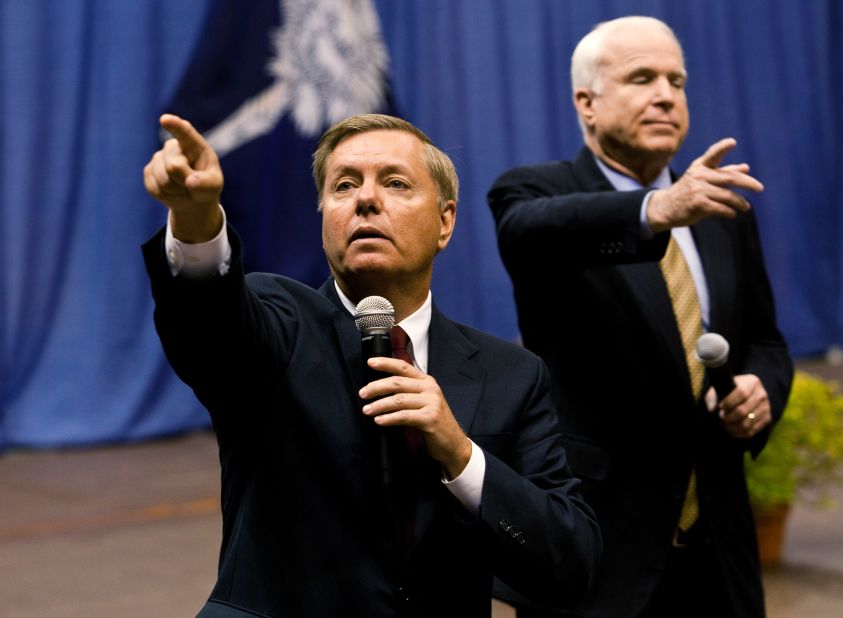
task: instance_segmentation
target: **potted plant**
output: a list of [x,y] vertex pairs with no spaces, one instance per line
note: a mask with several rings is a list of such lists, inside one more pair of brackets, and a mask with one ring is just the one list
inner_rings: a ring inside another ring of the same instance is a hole
[[836,383],[815,376],[799,369],[795,375],[791,393],[782,418],[774,428],[767,444],[756,460],[746,455],[745,469],[750,498],[756,521],[762,565],[779,564],[785,522],[791,506],[798,499],[814,505],[827,504],[827,490],[830,484],[843,482],[843,398]]

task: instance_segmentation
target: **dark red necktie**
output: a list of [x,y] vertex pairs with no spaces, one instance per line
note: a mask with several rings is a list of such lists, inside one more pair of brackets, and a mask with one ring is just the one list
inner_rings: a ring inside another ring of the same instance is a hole
[[410,340],[408,335],[401,326],[396,325],[391,329],[390,334],[392,350],[392,356],[413,365],[414,363],[413,359],[408,350],[408,347]]
[[[414,366],[414,360],[408,349],[410,341],[409,337],[402,327],[396,325],[390,330],[390,335],[393,357],[404,361]],[[417,455],[421,446],[421,438],[417,430],[408,427],[405,431],[405,444],[411,457]]]
[[[416,503],[414,476],[410,469],[406,469],[400,482],[402,486],[399,490],[400,497],[400,509],[405,535],[405,541],[408,547],[412,544],[414,528],[415,501]],[[392,350],[392,356],[414,366],[414,360],[408,349],[410,340],[408,335],[401,326],[396,325],[391,329],[390,334]],[[417,430],[410,427],[404,427],[404,444],[406,451],[405,465],[413,469],[417,464],[417,458],[421,449],[421,438]]]

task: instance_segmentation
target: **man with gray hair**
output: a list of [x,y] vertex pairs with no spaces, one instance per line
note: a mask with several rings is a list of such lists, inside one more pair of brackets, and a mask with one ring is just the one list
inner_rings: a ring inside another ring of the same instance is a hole
[[[763,191],[745,163],[722,164],[737,142],[729,137],[714,143],[678,177],[668,167],[690,127],[685,90],[687,77],[682,50],[673,30],[657,19],[634,16],[598,24],[575,48],[571,65],[573,100],[586,143],[576,159],[515,168],[498,177],[487,196],[496,221],[500,253],[513,282],[523,343],[546,360],[554,378],[554,394],[573,471],[583,481],[586,500],[596,511],[604,538],[604,553],[594,590],[575,614],[592,617],[763,617],[764,601],[754,527],[742,469],[744,453],[759,454],[785,405],[792,377],[792,362],[775,320],[774,302],[763,259],[754,213],[740,191]],[[732,384],[715,392],[694,348],[705,331],[721,333],[731,346],[728,360],[735,374]],[[558,615],[515,597],[521,618]]]
[[[544,362],[525,349],[449,320],[433,305],[430,287],[434,257],[448,245],[454,229],[458,188],[453,163],[418,129],[404,120],[384,115],[357,115],[341,121],[324,133],[314,157],[324,249],[332,276],[318,291],[285,277],[261,273],[244,276],[241,246],[220,205],[224,177],[216,153],[188,121],[166,114],[160,124],[173,135],[143,170],[146,189],[169,209],[168,225],[143,247],[155,302],[155,325],[172,366],[208,410],[218,439],[222,472],[222,538],[217,583],[199,615],[203,618],[286,617],[490,617],[493,575],[528,596],[558,607],[578,603],[590,586],[601,547],[599,529],[566,462]],[[364,347],[357,315],[368,340],[379,336],[379,349]],[[370,313],[378,312],[379,324],[366,325]]]

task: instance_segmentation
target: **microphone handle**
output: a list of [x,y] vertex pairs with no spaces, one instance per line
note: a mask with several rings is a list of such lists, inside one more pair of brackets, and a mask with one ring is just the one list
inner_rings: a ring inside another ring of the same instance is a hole
[[710,381],[716,392],[719,400],[723,400],[736,386],[733,373],[728,363],[718,367],[708,367],[708,373]]
[[361,339],[365,378],[367,383],[390,375],[389,374],[373,370],[367,363],[367,359],[375,357],[392,357],[391,339],[389,332],[375,331],[377,332],[364,332]]
[[[389,332],[377,331],[373,332],[363,332],[361,340],[365,379],[367,383],[379,379],[386,377],[390,374],[374,370],[365,362],[370,358],[383,356],[388,357],[392,356],[391,340]],[[393,428],[381,427],[378,432],[379,436],[379,457],[381,472],[381,480],[384,485],[391,485],[394,479],[392,461],[393,441],[392,434],[394,434]]]

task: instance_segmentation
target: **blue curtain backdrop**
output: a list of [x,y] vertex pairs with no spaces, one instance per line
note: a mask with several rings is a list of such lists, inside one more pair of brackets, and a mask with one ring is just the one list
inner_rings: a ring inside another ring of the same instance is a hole
[[[731,161],[748,160],[767,191],[754,199],[784,332],[796,356],[817,354],[843,342],[843,186],[843,92],[843,9],[837,0],[564,1],[560,0],[375,0],[388,55],[396,111],[422,128],[456,160],[462,186],[456,236],[435,267],[434,295],[440,307],[457,319],[512,340],[518,336],[510,284],[500,262],[485,194],[494,177],[512,165],[573,156],[582,143],[570,101],[568,61],[576,41],[598,21],[628,14],[655,15],[671,24],[685,47],[692,130],[674,166],[680,171],[713,141],[731,134],[739,143]],[[0,370],[0,448],[83,444],[133,440],[207,426],[206,414],[168,368],[151,324],[152,306],[138,246],[163,223],[164,210],[144,194],[140,170],[158,145],[157,115],[178,99],[216,0],[26,0],[0,0]],[[300,217],[301,197],[292,194],[287,202],[250,205],[252,219],[283,225]],[[319,264],[320,240],[316,228],[303,232],[301,263]],[[300,174],[265,156],[267,168],[252,171],[255,175]],[[256,239],[255,252],[272,239]],[[277,270],[295,271],[298,260]],[[536,264],[551,276],[553,265]]]

